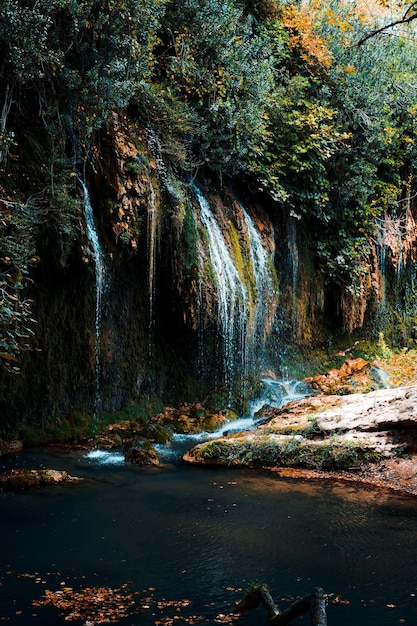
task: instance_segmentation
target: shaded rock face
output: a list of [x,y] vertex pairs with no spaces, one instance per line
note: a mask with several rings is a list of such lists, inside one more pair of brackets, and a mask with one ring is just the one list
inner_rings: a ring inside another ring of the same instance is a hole
[[[196,201],[186,181],[176,178],[177,197],[169,193],[163,172],[152,152],[146,130],[121,112],[113,114],[96,147],[98,168],[89,172],[87,183],[108,272],[100,342],[100,410],[118,410],[130,400],[147,395],[158,395],[165,403],[177,403],[202,397],[213,384],[222,383],[227,364],[219,363],[219,296],[208,253],[203,263],[201,253],[206,237],[198,221]],[[290,353],[293,346],[305,348],[325,339],[331,327],[351,330],[367,324],[370,331],[389,330],[386,336],[405,343],[416,340],[417,308],[413,285],[417,277],[415,216],[409,215],[402,247],[393,249],[401,239],[400,224],[388,224],[373,252],[359,300],[350,294],[341,294],[314,265],[310,235],[285,208],[273,202],[267,194],[251,189],[239,179],[219,189],[218,182],[199,170],[199,178],[245,289],[245,324],[252,327],[251,353],[237,356],[233,343],[228,355],[236,361],[235,381],[245,379],[248,361],[262,358],[276,365],[284,351]],[[95,320],[94,264],[80,223],[64,268],[49,257],[47,248],[34,273],[30,296],[33,300],[37,321],[32,351],[21,358],[21,376],[10,379],[10,374],[0,373],[0,435],[12,439],[27,422],[42,429],[47,419],[76,411],[92,413],[95,409]],[[344,394],[351,388],[368,390],[372,383],[358,367],[354,375],[342,371],[311,382],[316,391]],[[263,261],[248,244],[252,227],[257,231],[275,282],[265,297],[260,299],[256,273]],[[258,301],[264,300],[262,330],[255,323]],[[378,250],[391,251],[384,267],[378,260]],[[235,335],[243,339],[240,352],[247,350],[247,334],[236,331]],[[257,350],[265,335],[271,335],[265,350]]]
[[143,426],[131,420],[125,420],[116,424],[112,424],[106,427],[106,429],[94,437],[94,439],[91,443],[96,447],[103,449],[111,449],[119,447],[132,439],[132,438],[141,434],[143,429]]
[[18,440],[15,440],[11,442],[7,442],[0,439],[0,456],[10,453],[19,452],[23,447],[23,442]]
[[124,450],[125,461],[136,464],[141,466],[158,465],[159,461],[157,454],[155,450],[148,440],[140,438],[136,438],[125,445]]

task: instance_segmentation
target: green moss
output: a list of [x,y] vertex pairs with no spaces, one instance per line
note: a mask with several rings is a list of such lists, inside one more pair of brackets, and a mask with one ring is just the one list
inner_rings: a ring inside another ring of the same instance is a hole
[[92,438],[111,424],[119,423],[123,421],[131,421],[132,425],[130,435],[137,434],[159,443],[166,443],[170,438],[170,434],[160,425],[151,423],[150,418],[162,411],[164,405],[157,399],[143,399],[136,402],[132,402],[121,411],[113,412],[102,412],[96,418],[92,414],[75,412],[66,417],[62,417],[47,419],[44,424],[35,426],[27,426],[22,433],[23,442],[26,447],[51,444],[61,444],[85,442]]
[[254,312],[254,308],[256,305],[256,281],[251,256],[247,253],[250,248],[250,244],[248,240],[242,242],[239,237],[238,231],[232,223],[231,221],[228,221],[228,232],[233,254],[234,263],[242,282],[245,286],[248,294],[250,319],[252,319]]
[[282,444],[273,443],[267,436],[255,442],[214,441],[206,443],[199,452],[203,461],[227,465],[243,465],[253,467],[273,467],[278,466],[320,470],[344,470],[357,466],[362,463],[379,462],[381,456],[375,451],[365,449],[358,445],[346,443],[341,445],[332,442],[322,445],[307,444],[296,437],[292,437]]
[[184,246],[183,245],[182,258],[185,269],[191,272],[194,267],[198,267],[199,264],[198,259],[198,233],[197,226],[193,210],[189,203],[185,203],[184,208],[184,215],[182,223],[182,234]]
[[163,411],[163,404],[159,398],[153,397],[155,398],[143,398],[129,403],[121,410],[113,412],[101,412],[97,418],[99,426],[103,427],[109,424],[119,422],[123,420],[138,420],[147,421],[152,417]]
[[68,418],[63,417],[47,420],[43,427],[28,426],[22,433],[23,442],[25,447],[52,444],[61,444],[78,442],[81,440],[86,440],[94,435],[96,428],[96,424],[92,415],[77,413],[73,413]]
[[217,441],[213,442],[210,442],[202,446],[200,453],[201,458],[205,461],[215,461],[218,463],[228,465],[233,457],[233,451],[235,448],[232,444],[221,441]]
[[132,174],[139,174],[149,167],[149,161],[146,155],[142,153],[137,153],[135,159],[124,164],[124,172]]

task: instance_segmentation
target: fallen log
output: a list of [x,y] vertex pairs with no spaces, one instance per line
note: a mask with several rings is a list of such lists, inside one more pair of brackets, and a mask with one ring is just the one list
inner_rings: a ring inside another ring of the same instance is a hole
[[243,613],[262,604],[265,608],[271,625],[276,626],[286,626],[294,619],[310,612],[312,626],[327,626],[326,605],[326,599],[322,588],[318,587],[313,589],[313,592],[303,598],[296,600],[288,609],[281,611],[274,601],[266,584],[254,585],[246,594],[244,598],[238,603],[235,609],[235,613]]

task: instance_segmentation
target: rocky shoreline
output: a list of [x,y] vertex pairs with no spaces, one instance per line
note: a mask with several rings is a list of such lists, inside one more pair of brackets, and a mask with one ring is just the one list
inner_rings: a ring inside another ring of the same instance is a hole
[[[294,478],[343,480],[396,490],[405,494],[417,495],[417,386],[415,382],[416,364],[412,366],[413,384],[380,389],[375,379],[375,363],[371,364],[360,357],[348,360],[339,368],[305,380],[312,392],[309,396],[289,402],[278,408],[265,405],[256,415],[256,427],[246,431],[235,432],[198,444],[184,455],[183,461],[190,464],[235,466],[268,469],[282,476]],[[167,443],[175,432],[188,434],[215,430],[237,416],[226,411],[212,412],[198,402],[173,408],[169,407],[146,423],[133,419],[110,424],[94,437],[83,443],[83,448],[123,449],[126,462],[144,466],[158,464],[159,460],[153,443]],[[54,471],[14,470],[0,475],[0,487],[14,489],[65,482],[76,482],[75,478]],[[0,455],[18,451],[21,444],[0,442]]]
[[193,464],[211,464],[268,468],[284,476],[298,477],[307,479],[330,478],[364,483],[417,495],[417,386],[407,386],[344,396],[332,395],[318,395],[291,402],[279,409],[267,407],[260,412],[260,422],[255,430],[226,436],[197,445],[184,456],[184,461]]

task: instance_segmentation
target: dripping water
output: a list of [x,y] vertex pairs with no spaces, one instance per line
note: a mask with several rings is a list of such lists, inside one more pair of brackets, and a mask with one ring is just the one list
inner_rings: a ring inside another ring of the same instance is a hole
[[290,217],[288,223],[288,236],[287,243],[289,254],[291,276],[292,296],[292,303],[291,307],[292,315],[292,323],[293,329],[296,329],[298,321],[297,318],[297,289],[299,266],[299,256],[297,242],[296,217]]
[[195,184],[193,188],[199,204],[201,221],[207,233],[210,260],[215,274],[218,303],[218,318],[221,330],[223,349],[223,359],[226,385],[230,387],[234,370],[237,363],[237,356],[244,360],[246,332],[249,306],[247,290],[241,279],[232,259],[222,232],[210,208],[209,204]]
[[83,180],[79,178],[77,179],[82,187],[84,195],[84,214],[86,225],[86,232],[91,254],[93,258],[95,266],[95,333],[94,356],[95,389],[94,406],[94,413],[96,414],[100,407],[100,376],[101,372],[100,363],[100,352],[103,304],[103,297],[106,285],[106,268],[104,260],[104,254],[98,236],[88,190]]
[[246,222],[248,235],[250,246],[250,253],[255,280],[256,290],[256,304],[254,312],[253,344],[252,348],[253,354],[253,358],[257,357],[262,363],[264,350],[267,338],[272,328],[274,318],[277,306],[277,295],[276,288],[272,272],[272,260],[262,243],[262,239],[251,218],[243,206],[240,205],[242,211]]
[[172,178],[164,160],[161,141],[157,133],[149,127],[147,130],[148,147],[154,159],[159,178],[161,182],[170,195],[177,201],[181,201],[183,199],[179,191],[172,182]]
[[155,201],[155,195],[152,183],[150,183],[150,202],[148,207],[147,222],[147,229],[148,265],[148,281],[149,303],[149,322],[148,355],[151,356],[152,352],[152,332],[154,324],[154,307],[155,285],[155,273],[156,251],[156,235],[157,215]]

